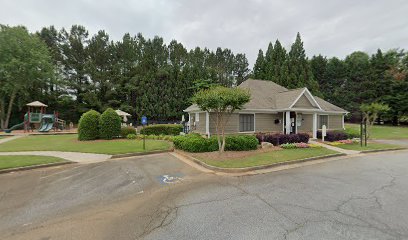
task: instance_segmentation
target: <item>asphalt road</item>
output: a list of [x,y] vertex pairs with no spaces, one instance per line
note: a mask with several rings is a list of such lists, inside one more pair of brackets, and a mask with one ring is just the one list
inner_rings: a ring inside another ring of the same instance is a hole
[[[371,154],[276,172],[252,176],[230,177],[201,173],[168,154],[80,166],[66,166],[59,168],[1,175],[0,180],[0,238],[7,239],[224,239],[408,239],[408,150],[399,152]],[[173,184],[164,181],[173,179]]]

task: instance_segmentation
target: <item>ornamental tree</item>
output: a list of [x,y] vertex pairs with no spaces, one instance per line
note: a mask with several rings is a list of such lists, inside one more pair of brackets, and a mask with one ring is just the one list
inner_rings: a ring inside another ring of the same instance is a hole
[[373,103],[369,104],[362,104],[360,107],[361,112],[362,110],[363,116],[363,122],[367,122],[367,123],[369,127],[367,133],[367,139],[369,139],[371,131],[371,127],[372,127],[375,121],[379,116],[382,113],[384,113],[390,110],[389,106],[384,104],[378,103]]
[[218,86],[213,88],[205,90],[200,91],[195,94],[192,99],[193,103],[197,104],[200,109],[209,113],[215,114],[215,121],[216,131],[219,149],[220,152],[224,152],[225,146],[225,126],[233,112],[242,108],[244,104],[250,101],[250,95],[249,91],[244,89],[238,88],[229,88]]

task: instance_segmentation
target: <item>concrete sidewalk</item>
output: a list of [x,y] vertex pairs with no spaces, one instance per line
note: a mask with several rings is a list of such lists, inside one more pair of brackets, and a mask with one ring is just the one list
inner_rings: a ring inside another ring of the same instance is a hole
[[91,163],[102,162],[110,159],[112,155],[102,154],[87,153],[71,152],[49,151],[25,151],[21,152],[0,152],[0,155],[26,155],[47,156],[58,157],[67,160],[75,162],[82,164],[87,164]]
[[23,137],[23,135],[19,135],[17,136],[8,136],[4,138],[1,138],[0,140],[0,144],[10,141]]
[[316,141],[310,140],[309,142],[313,144],[319,145],[328,149],[342,153],[349,155],[358,154],[360,153],[360,151],[350,150],[348,150],[340,148],[326,144],[321,143]]

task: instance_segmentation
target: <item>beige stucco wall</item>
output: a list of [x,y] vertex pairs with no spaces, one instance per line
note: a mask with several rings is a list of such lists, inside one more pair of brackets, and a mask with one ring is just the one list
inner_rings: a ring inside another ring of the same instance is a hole
[[[239,131],[239,114],[235,113],[230,116],[228,121],[225,127],[225,133],[228,134],[238,133]],[[216,132],[216,116],[214,113],[210,113],[209,118],[210,119],[209,126],[210,134],[215,134]]]
[[328,120],[329,124],[328,128],[333,130],[338,129],[343,129],[343,120],[342,115],[329,115]]
[[300,127],[299,125],[298,127],[298,132],[306,132],[308,133],[313,131],[313,114],[302,114],[302,118],[303,120]]
[[314,107],[305,95],[302,95],[299,99],[295,104],[293,107],[294,108],[309,109],[313,109],[317,107]]
[[[282,130],[283,122],[282,118],[284,114],[278,114],[260,113],[256,113],[255,116],[255,132],[281,132]],[[280,120],[280,123],[276,124],[275,123],[276,118]]]
[[[255,132],[282,132],[282,119],[283,115],[281,114],[255,113]],[[227,134],[232,134],[239,133],[239,113],[235,113],[230,116],[229,120],[226,125],[225,132]],[[210,113],[210,126],[209,124],[210,130],[210,134],[215,134],[216,132],[215,121],[216,117],[214,113]],[[275,119],[280,119],[281,122],[279,124],[275,124]],[[200,116],[200,122],[201,120],[201,114]]]
[[[205,112],[201,112],[200,114],[199,112],[199,119],[198,123],[196,120],[196,129],[193,131],[195,132],[203,134],[206,134],[206,114]],[[195,114],[193,114],[194,116],[195,118]]]

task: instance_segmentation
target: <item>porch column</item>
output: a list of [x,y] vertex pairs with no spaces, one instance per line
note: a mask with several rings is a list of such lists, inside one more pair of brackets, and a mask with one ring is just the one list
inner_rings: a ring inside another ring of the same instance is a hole
[[188,113],[188,130],[187,128],[188,134],[190,132],[191,128],[191,115],[192,114]]
[[285,134],[290,134],[291,126],[290,115],[290,111],[286,111],[288,112],[285,112],[285,123],[286,129]]
[[313,139],[317,139],[317,113],[313,113]]

